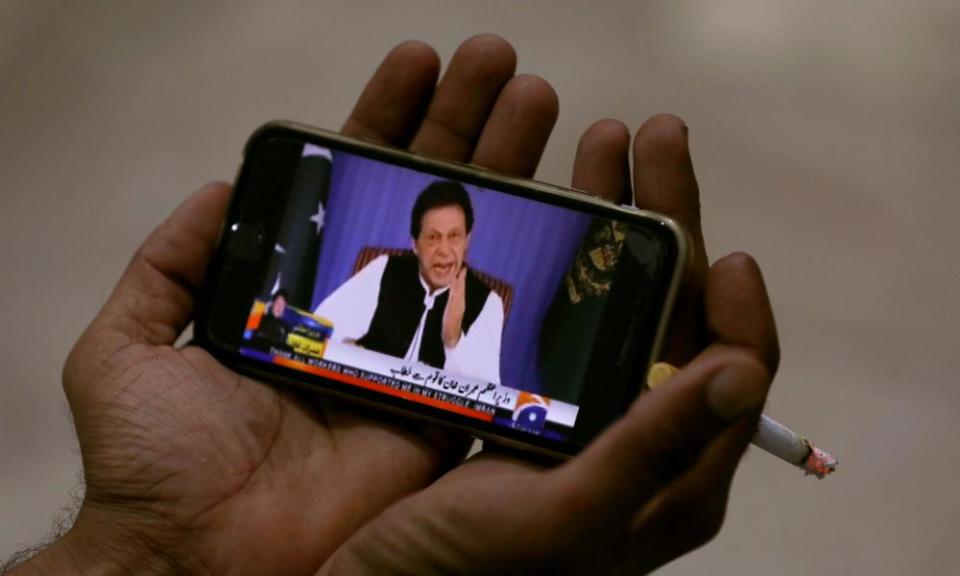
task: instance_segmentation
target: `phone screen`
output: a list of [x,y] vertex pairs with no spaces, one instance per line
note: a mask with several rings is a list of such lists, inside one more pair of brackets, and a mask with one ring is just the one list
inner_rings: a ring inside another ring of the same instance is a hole
[[[622,411],[639,389],[677,257],[673,237],[660,225],[609,217],[527,191],[503,190],[499,182],[381,156],[337,142],[283,135],[251,147],[230,216],[218,284],[207,329],[246,364],[303,375],[304,381],[404,408],[444,414],[462,424],[569,454]],[[230,232],[256,225],[260,245],[257,255],[232,262]]]

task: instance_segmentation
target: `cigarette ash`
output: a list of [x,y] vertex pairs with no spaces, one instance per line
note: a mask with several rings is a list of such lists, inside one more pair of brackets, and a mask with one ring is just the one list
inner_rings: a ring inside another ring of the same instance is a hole
[[811,445],[811,451],[803,465],[804,470],[806,475],[814,475],[821,479],[833,472],[837,469],[838,464],[838,460],[829,454]]

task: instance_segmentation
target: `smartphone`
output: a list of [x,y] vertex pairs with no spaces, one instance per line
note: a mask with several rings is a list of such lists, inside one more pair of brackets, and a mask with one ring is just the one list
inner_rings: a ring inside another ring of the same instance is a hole
[[623,412],[643,387],[644,377],[662,345],[674,299],[689,259],[687,234],[669,217],[603,201],[575,191],[355,139],[289,122],[272,122],[258,129],[248,140],[222,233],[201,295],[194,339],[230,368],[265,379],[290,384],[467,431],[481,439],[560,458],[574,455]]

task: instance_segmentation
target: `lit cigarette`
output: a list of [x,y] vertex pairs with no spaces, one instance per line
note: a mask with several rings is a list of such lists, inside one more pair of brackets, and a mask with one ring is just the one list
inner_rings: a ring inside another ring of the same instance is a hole
[[[751,440],[753,444],[770,453],[804,470],[806,475],[814,475],[821,479],[836,470],[839,462],[830,455],[812,445],[808,440],[767,416],[762,414],[755,437]],[[648,373],[647,383],[651,390],[666,381],[678,371],[677,367],[661,362],[653,365]]]

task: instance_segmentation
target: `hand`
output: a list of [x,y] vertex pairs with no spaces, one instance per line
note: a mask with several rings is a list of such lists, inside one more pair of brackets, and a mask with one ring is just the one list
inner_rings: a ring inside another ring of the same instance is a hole
[[688,151],[686,126],[673,116],[657,116],[643,125],[634,140],[632,186],[628,160],[630,134],[622,124],[606,120],[593,125],[582,137],[574,167],[574,186],[614,201],[624,201],[632,188],[639,207],[660,211],[680,221],[692,234],[695,257],[691,275],[676,312],[668,354],[674,363],[690,363],[666,384],[638,398],[624,418],[613,424],[578,457],[551,471],[487,449],[418,493],[398,503],[359,530],[324,566],[323,576],[347,574],[644,574],[709,540],[720,528],[734,471],[752,436],[780,355],[775,325],[760,271],[750,257],[735,253],[708,267],[700,228],[698,192]]
[[459,341],[461,334],[462,322],[465,310],[465,300],[467,267],[463,264],[449,290],[449,295],[443,318],[442,337],[444,346],[449,349],[454,348]]
[[[311,574],[358,528],[394,502],[429,485],[464,454],[465,437],[390,423],[387,417],[261,383],[230,371],[198,347],[176,349],[171,346],[193,317],[195,301],[230,195],[229,186],[213,183],[187,200],[139,249],[106,305],[73,348],[64,370],[64,384],[80,441],[87,493],[73,528],[62,541],[24,567],[24,572],[60,566],[79,572],[97,565],[134,573],[167,572],[254,574]],[[532,176],[556,118],[558,104],[552,88],[539,77],[514,74],[516,55],[500,37],[479,36],[462,43],[438,86],[439,59],[425,44],[408,41],[389,53],[368,84],[342,130],[349,135],[408,147],[418,152],[476,164],[522,176]]]

